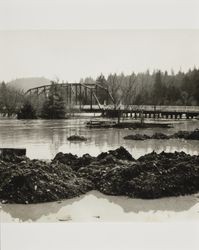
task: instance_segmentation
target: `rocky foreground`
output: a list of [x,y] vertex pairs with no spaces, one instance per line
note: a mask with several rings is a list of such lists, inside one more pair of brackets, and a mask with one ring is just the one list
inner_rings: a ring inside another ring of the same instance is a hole
[[48,163],[40,160],[31,160],[26,157],[18,157],[13,155],[5,160],[0,160],[0,199],[2,203],[34,203],[52,201],[78,196],[92,190],[98,190],[104,194],[113,195],[123,195],[136,198],[142,198],[151,199],[163,197],[183,195],[195,193],[199,191],[199,156],[191,156],[183,152],[167,153],[163,152],[159,154],[153,152],[141,157],[136,161],[129,152],[124,147],[119,148],[99,155],[96,158],[86,154],[81,157],[71,154],[58,153],[52,161]]

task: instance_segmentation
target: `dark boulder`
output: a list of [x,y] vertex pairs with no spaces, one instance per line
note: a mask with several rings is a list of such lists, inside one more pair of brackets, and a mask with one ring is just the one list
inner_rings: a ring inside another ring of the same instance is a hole
[[90,164],[90,163],[96,158],[89,155],[90,154],[85,154],[81,157],[79,157],[70,153],[66,153],[66,154],[59,152],[55,157],[52,162],[56,162],[65,164],[70,166],[73,170],[77,171],[79,168],[84,167]]
[[99,155],[97,157],[98,160],[101,160],[105,158],[110,155],[111,155],[120,160],[123,160],[134,161],[134,159],[130,153],[123,147],[121,146],[122,147],[115,149],[117,150],[111,150],[105,153],[103,152]]
[[23,161],[26,157],[26,149],[24,148],[0,148],[0,160],[6,161],[9,162],[19,162]]
[[65,154],[61,152],[60,152],[54,157],[53,162],[59,161],[58,162],[69,165],[73,165],[77,160],[78,159],[77,155],[74,155],[70,153],[65,153]]

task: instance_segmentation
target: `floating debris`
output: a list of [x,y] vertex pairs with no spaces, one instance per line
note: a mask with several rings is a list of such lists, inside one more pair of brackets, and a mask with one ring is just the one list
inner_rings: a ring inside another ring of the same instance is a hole
[[86,140],[88,139],[83,136],[73,135],[69,137],[68,136],[67,140],[72,141],[88,141]]

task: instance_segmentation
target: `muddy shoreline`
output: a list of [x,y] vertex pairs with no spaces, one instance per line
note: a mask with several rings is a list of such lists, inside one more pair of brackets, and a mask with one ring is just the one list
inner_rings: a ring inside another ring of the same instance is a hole
[[68,153],[69,154],[58,153],[52,161],[48,162],[37,160],[31,160],[26,157],[20,157],[12,155],[5,160],[0,160],[0,201],[3,203],[20,203],[24,204],[44,202],[70,198],[78,196],[92,190],[97,190],[108,195],[122,195],[135,198],[152,199],[164,197],[175,196],[197,193],[199,190],[199,155],[192,156],[183,152],[167,153],[163,152],[159,154],[153,152],[143,156],[136,161],[132,156],[125,148],[121,147],[120,148],[103,153],[94,158],[87,153],[81,157]]

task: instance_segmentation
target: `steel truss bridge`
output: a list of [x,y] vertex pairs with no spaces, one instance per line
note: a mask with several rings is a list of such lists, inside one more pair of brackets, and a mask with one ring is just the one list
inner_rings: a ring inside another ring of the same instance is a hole
[[[109,103],[113,104],[114,100],[108,89],[103,87],[98,84],[92,83],[94,84],[80,83],[54,83],[53,86],[54,88],[58,88],[63,96],[67,107],[71,108],[71,109],[83,111],[87,112],[97,110],[95,111],[100,111],[104,109],[104,105],[111,104]],[[52,85],[44,85],[42,86],[41,86],[29,89],[26,93],[26,95],[29,95],[31,99],[32,98],[34,97],[38,98],[42,96],[44,97],[48,97],[50,89],[52,88]]]
[[[141,116],[141,115],[147,118],[156,118],[175,119],[190,118],[199,117],[199,106],[165,106],[143,105],[118,105],[117,108],[114,104],[114,99],[108,89],[101,86],[95,83],[90,84],[86,83],[54,83],[53,86],[58,87],[63,95],[66,106],[70,109],[80,112],[99,112],[111,117],[117,116],[119,113],[126,117],[130,116],[136,118]],[[48,97],[52,85],[45,85],[29,89],[26,93],[30,98]]]

